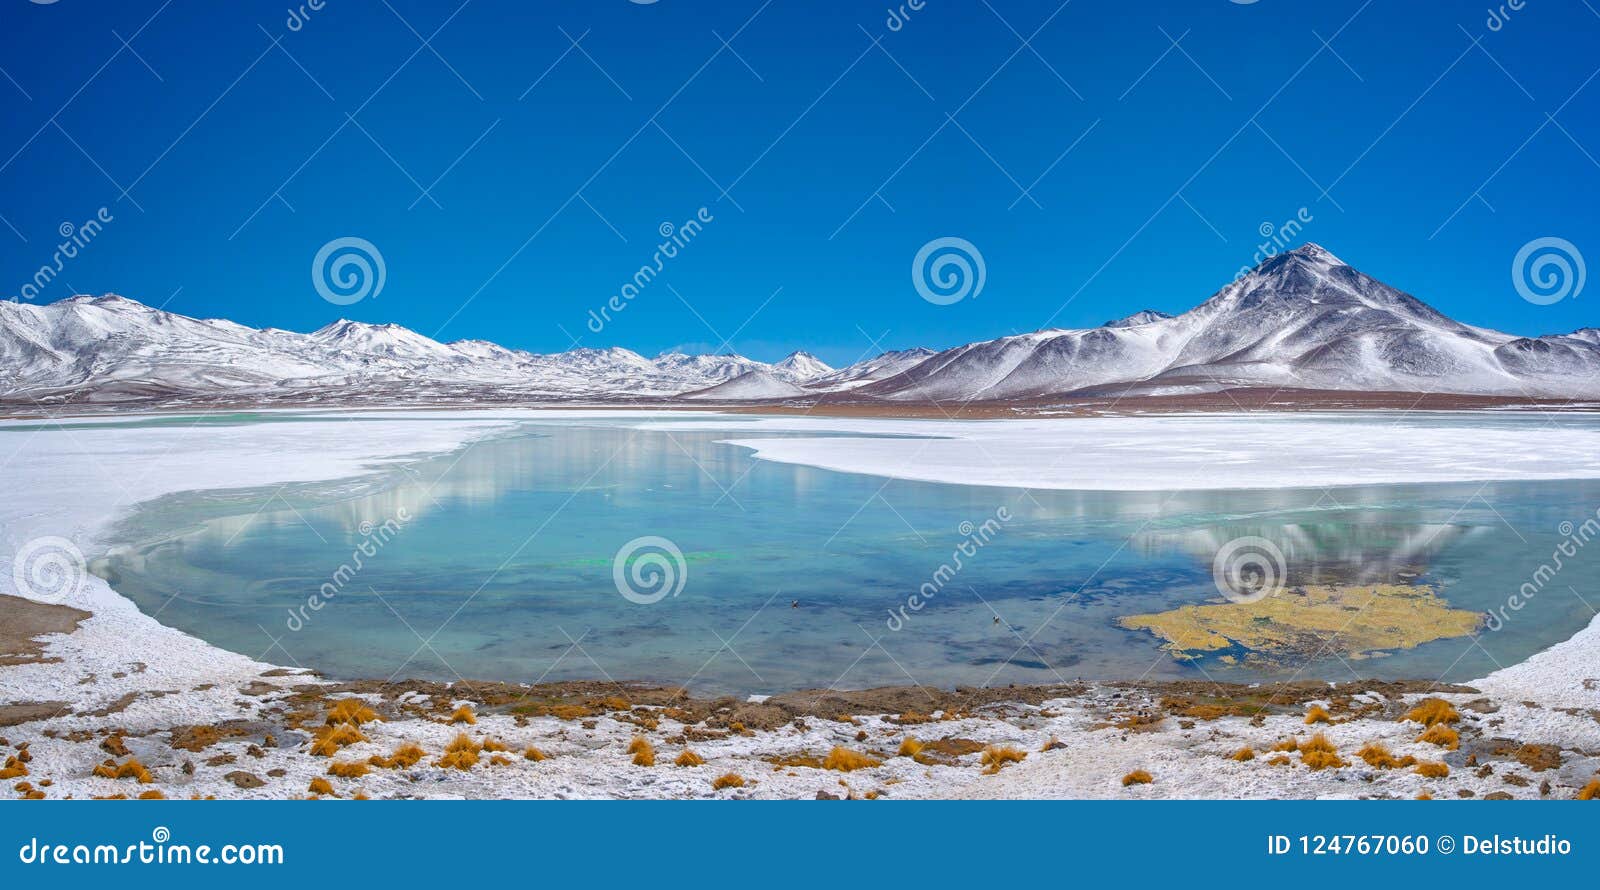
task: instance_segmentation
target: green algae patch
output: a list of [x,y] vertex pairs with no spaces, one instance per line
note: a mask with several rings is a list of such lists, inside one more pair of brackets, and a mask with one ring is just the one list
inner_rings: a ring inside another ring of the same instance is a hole
[[1117,623],[1125,629],[1150,632],[1164,641],[1162,647],[1179,660],[1190,661],[1215,653],[1231,663],[1277,664],[1322,654],[1335,654],[1351,659],[1381,656],[1387,650],[1409,649],[1434,640],[1466,636],[1478,629],[1482,616],[1477,612],[1451,608],[1448,602],[1425,585],[1382,584],[1376,585],[1320,585],[1291,588],[1252,603],[1212,603],[1184,606],[1164,612],[1123,617]]

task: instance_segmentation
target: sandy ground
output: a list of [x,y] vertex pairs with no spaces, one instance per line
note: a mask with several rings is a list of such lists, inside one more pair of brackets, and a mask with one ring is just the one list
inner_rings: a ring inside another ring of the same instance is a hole
[[[164,796],[289,797],[317,790],[348,797],[1416,797],[1575,797],[1600,768],[1600,619],[1553,649],[1464,687],[1380,683],[1249,688],[1203,684],[1101,685],[950,692],[912,687],[856,693],[798,692],[764,701],[694,700],[677,690],[603,683],[534,687],[487,683],[338,684],[215,648],[146,617],[94,576],[43,604],[22,604],[11,572],[0,577],[0,773],[9,794],[24,797]],[[177,426],[90,432],[47,428],[0,436],[0,463],[19,489],[0,506],[0,565],[40,536],[60,536],[91,552],[105,523],[126,507],[170,491],[343,478],[420,454],[445,452],[502,428],[517,412],[438,412],[348,424],[337,436],[313,435],[300,423],[221,428]],[[1424,741],[1425,726],[1404,716],[1426,697],[1450,702],[1452,717]],[[1275,747],[1306,748],[1319,732],[1335,752],[1271,751]],[[408,742],[422,748],[420,760],[388,759]],[[648,741],[654,760],[629,751],[636,737]],[[705,763],[674,765],[686,750]],[[464,750],[440,765],[456,737]],[[1140,769],[1153,781],[1123,783]]]

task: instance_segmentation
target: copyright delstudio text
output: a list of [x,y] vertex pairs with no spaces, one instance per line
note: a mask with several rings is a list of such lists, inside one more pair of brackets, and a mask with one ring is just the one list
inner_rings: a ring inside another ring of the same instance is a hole
[[1567,856],[1573,851],[1571,841],[1550,833],[1538,836],[1464,835],[1342,834],[1293,836],[1273,834],[1266,837],[1267,855],[1272,856],[1426,856],[1430,855],[1547,856]]

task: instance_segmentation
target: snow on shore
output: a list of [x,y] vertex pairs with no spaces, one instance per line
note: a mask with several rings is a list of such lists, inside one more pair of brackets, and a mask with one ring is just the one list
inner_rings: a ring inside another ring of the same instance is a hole
[[[754,450],[756,458],[840,471],[931,482],[1080,490],[1176,490],[1309,487],[1506,480],[1600,478],[1600,423],[1585,415],[1372,415],[1240,415],[1224,414],[1013,419],[970,421],[777,416],[731,420],[726,428],[740,432],[727,443]],[[646,429],[705,429],[714,419],[673,419],[642,422]],[[761,437],[763,433],[819,433],[816,437]],[[919,437],[914,443],[884,436]]]

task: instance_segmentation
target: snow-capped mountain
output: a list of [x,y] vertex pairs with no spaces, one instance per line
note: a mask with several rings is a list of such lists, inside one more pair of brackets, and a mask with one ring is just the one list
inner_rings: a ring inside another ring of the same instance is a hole
[[770,366],[772,373],[781,379],[796,383],[809,381],[831,373],[836,370],[809,353],[802,351],[797,351]]
[[1193,309],[1175,317],[1148,309],[1093,329],[1050,329],[937,351],[919,349],[888,352],[837,370],[801,351],[771,365],[733,354],[699,355],[669,352],[652,359],[619,347],[537,355],[477,339],[442,343],[397,325],[337,321],[309,334],[184,317],[117,296],[78,296],[44,306],[0,301],[0,404],[25,405],[138,402],[147,404],[312,402],[358,404],[580,399],[590,401],[694,399],[773,401],[821,397],[907,401],[982,401],[1113,394],[1167,394],[1247,387],[1600,398],[1600,328],[1526,339],[1455,322],[1413,297],[1359,272],[1317,245],[1309,244],[1267,260]]
[[162,311],[119,296],[76,297],[43,306],[0,301],[0,401],[15,403],[163,401],[227,398],[239,400],[404,400],[538,397],[603,399],[664,397],[706,388],[758,371],[793,383],[832,369],[802,354],[771,366],[736,355],[665,354],[653,360],[622,348],[580,348],[557,354],[534,354],[476,339],[444,344],[395,324],[375,325],[341,319],[309,334],[270,329],[257,330],[223,320],[198,320]]
[[1070,394],[1164,394],[1248,387],[1572,397],[1600,397],[1600,340],[1590,328],[1569,335],[1522,338],[1455,322],[1413,297],[1357,271],[1318,245],[1309,244],[1269,259],[1189,312],[1170,317],[1148,311],[1092,329],[1043,331],[971,344],[940,352],[900,372],[859,388],[862,395],[899,400],[1006,400]]

